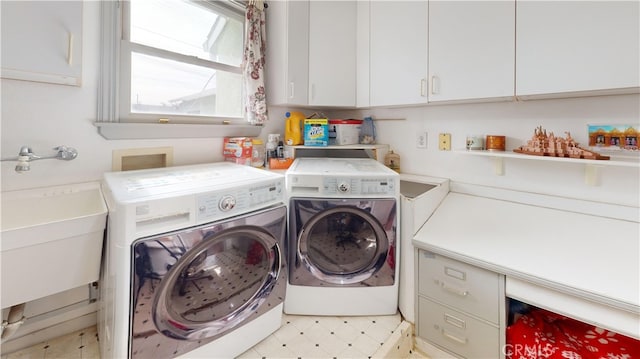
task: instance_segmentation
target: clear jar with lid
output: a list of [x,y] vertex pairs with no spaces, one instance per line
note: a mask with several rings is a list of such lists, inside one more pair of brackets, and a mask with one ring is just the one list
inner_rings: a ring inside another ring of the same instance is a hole
[[251,164],[253,167],[257,167],[261,168],[265,166],[266,152],[266,148],[264,143],[261,139],[257,138],[252,138],[252,155]]

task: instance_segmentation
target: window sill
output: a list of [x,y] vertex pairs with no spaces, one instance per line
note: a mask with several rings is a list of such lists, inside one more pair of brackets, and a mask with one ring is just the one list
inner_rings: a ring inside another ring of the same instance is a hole
[[125,123],[97,122],[93,124],[98,128],[98,133],[107,140],[151,139],[193,138],[218,138],[239,136],[250,137],[254,137],[260,134],[262,127],[250,125],[231,125],[209,124],[167,124],[145,123]]

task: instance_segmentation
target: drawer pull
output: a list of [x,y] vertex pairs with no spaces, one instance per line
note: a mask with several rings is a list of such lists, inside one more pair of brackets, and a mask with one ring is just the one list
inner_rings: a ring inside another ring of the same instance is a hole
[[464,281],[466,280],[466,273],[462,271],[450,267],[444,266],[444,271],[445,275],[450,276],[450,277]]
[[466,325],[465,321],[452,315],[445,313],[444,314],[444,321],[449,324],[461,329],[465,329]]
[[441,282],[440,285],[442,289],[448,292],[459,296],[464,297],[468,296],[469,292],[465,290],[463,290],[456,288],[451,287],[446,284],[447,283]]
[[442,332],[441,332],[444,337],[450,340],[459,344],[463,344],[463,345],[467,343],[467,339],[465,338],[460,338],[448,332],[444,329],[442,329]]

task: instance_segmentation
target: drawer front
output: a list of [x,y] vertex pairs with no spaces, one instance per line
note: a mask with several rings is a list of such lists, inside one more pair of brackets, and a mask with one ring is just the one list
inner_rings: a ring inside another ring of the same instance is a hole
[[497,324],[499,323],[499,301],[501,300],[500,285],[502,278],[499,274],[441,256],[421,250],[419,258],[419,294],[431,298],[468,313]]
[[422,338],[451,352],[466,358],[500,358],[500,332],[498,327],[494,327],[486,323],[470,317],[462,313],[424,298],[419,298],[417,336]]

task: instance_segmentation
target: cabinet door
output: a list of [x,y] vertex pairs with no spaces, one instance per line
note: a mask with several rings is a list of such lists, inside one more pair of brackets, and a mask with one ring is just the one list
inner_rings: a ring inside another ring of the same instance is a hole
[[515,1],[429,1],[429,85],[429,102],[468,100],[512,99],[514,95],[515,17]]
[[576,94],[586,91],[595,94],[601,92],[637,92],[640,85],[640,74],[639,70],[640,56],[640,1],[518,1],[517,10],[516,96],[542,96],[553,93],[557,96]]
[[418,104],[427,103],[426,89],[427,59],[427,33],[428,1],[378,1],[370,2],[370,106]]
[[2,78],[80,86],[82,71],[82,1],[1,1],[1,48]]
[[275,1],[270,3],[266,13],[267,29],[267,66],[269,71],[266,77],[267,85],[267,101],[273,105],[291,104],[296,105],[308,105],[308,39],[309,0],[301,1]]
[[356,100],[356,22],[357,16],[356,1],[310,1],[309,9],[309,105],[322,106],[343,106],[354,107]]

